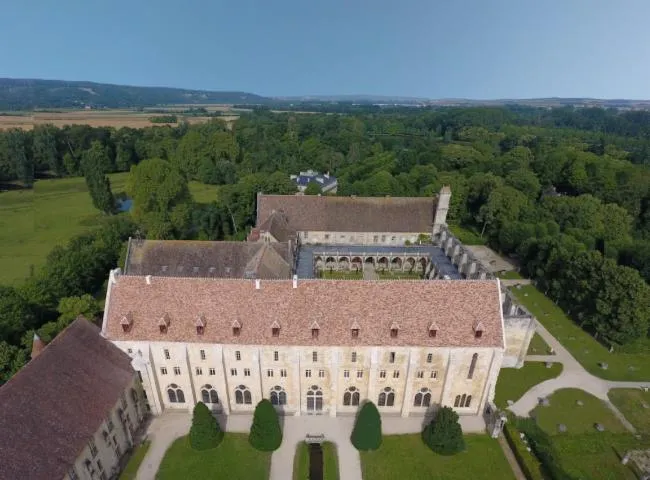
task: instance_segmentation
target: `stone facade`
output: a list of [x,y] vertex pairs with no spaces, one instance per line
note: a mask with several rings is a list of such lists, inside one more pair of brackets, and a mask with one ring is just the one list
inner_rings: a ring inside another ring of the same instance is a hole
[[133,367],[141,373],[143,386],[153,413],[158,414],[167,409],[191,410],[198,401],[217,400],[205,403],[215,411],[227,414],[250,413],[262,398],[272,399],[281,413],[289,415],[354,415],[360,402],[369,399],[376,403],[381,413],[387,415],[419,416],[438,405],[452,406],[460,414],[478,415],[493,397],[495,382],[503,359],[503,349],[492,348],[366,347],[259,346],[164,342],[144,342],[114,341],[115,345],[133,357]]

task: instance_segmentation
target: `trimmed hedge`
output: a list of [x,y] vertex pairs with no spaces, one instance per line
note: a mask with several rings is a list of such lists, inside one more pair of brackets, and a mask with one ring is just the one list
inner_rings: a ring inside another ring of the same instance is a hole
[[260,451],[273,451],[279,448],[282,442],[282,433],[278,415],[274,407],[268,399],[263,399],[257,405],[255,409],[253,421],[249,436],[249,443],[256,449]]
[[466,449],[461,426],[458,421],[459,417],[457,413],[449,407],[443,407],[438,410],[435,417],[424,429],[422,433],[423,442],[432,450],[441,455],[453,455]]
[[351,437],[351,442],[359,451],[376,450],[381,446],[382,440],[381,418],[377,408],[373,402],[369,401],[363,404],[357,415]]
[[504,436],[510,447],[521,469],[528,480],[545,480],[541,472],[541,464],[527,448],[523,441],[518,434],[520,433],[513,425],[505,424],[503,430]]
[[189,438],[190,446],[195,450],[204,450],[214,448],[219,445],[223,438],[223,434],[217,421],[208,408],[204,403],[200,402],[195,405],[193,412],[192,424],[190,429]]

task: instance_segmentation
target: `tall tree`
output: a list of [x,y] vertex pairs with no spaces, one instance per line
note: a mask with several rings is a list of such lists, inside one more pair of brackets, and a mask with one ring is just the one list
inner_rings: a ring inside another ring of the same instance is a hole
[[34,161],[38,170],[49,169],[55,176],[64,176],[65,170],[62,157],[58,154],[56,136],[57,128],[51,125],[35,126],[32,133],[33,139],[33,149]]
[[223,434],[215,418],[204,403],[198,402],[195,406],[193,412],[192,422],[189,435],[190,446],[195,450],[205,450],[217,447],[223,438]]
[[422,433],[422,437],[425,444],[435,452],[442,455],[452,455],[460,452],[465,449],[465,445],[461,427],[458,422],[459,418],[457,413],[449,407],[442,407],[437,412],[435,417],[425,428]]
[[282,442],[282,433],[277,412],[271,403],[268,399],[263,399],[257,405],[254,412],[253,420],[249,436],[249,443],[256,449],[262,451],[273,451],[279,448]]
[[359,451],[376,450],[381,446],[382,440],[381,418],[378,410],[373,402],[368,401],[362,405],[361,409],[358,411],[351,436],[351,442]]
[[112,193],[109,180],[106,174],[110,168],[111,162],[105,147],[99,141],[93,141],[90,149],[84,152],[81,163],[84,175],[89,192],[95,207],[105,213],[114,213],[115,209],[115,200]]

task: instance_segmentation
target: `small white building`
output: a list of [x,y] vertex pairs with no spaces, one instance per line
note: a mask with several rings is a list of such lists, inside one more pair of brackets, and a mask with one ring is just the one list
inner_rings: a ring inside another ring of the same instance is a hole
[[333,194],[337,193],[338,183],[336,177],[330,175],[329,172],[322,174],[311,169],[300,173],[297,175],[290,175],[290,179],[294,181],[297,185],[297,187],[300,192],[304,192],[309,184],[310,183],[314,182],[320,186],[322,194]]

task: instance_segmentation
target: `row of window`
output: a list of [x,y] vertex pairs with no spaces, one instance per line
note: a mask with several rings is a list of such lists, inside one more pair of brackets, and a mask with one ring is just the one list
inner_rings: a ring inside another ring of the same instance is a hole
[[[377,405],[381,407],[393,407],[395,402],[395,389],[386,386],[378,396]],[[235,404],[242,405],[252,405],[252,396],[249,388],[244,385],[239,385],[235,390]],[[360,402],[360,391],[354,386],[349,386],[343,394],[343,406],[358,406]],[[272,404],[278,406],[287,405],[287,393],[281,386],[276,386],[271,389],[269,397]],[[430,407],[432,395],[428,388],[423,388],[414,395],[413,407]],[[201,398],[203,403],[210,404],[219,404],[219,398],[216,390],[212,385],[206,384],[201,389]],[[185,398],[182,390],[177,384],[172,384],[167,387],[167,392],[170,403],[185,403]],[[473,396],[464,394],[455,396],[454,407],[469,408]],[[308,397],[322,397],[322,390],[314,385],[307,393]],[[98,452],[95,446],[93,456]]]

